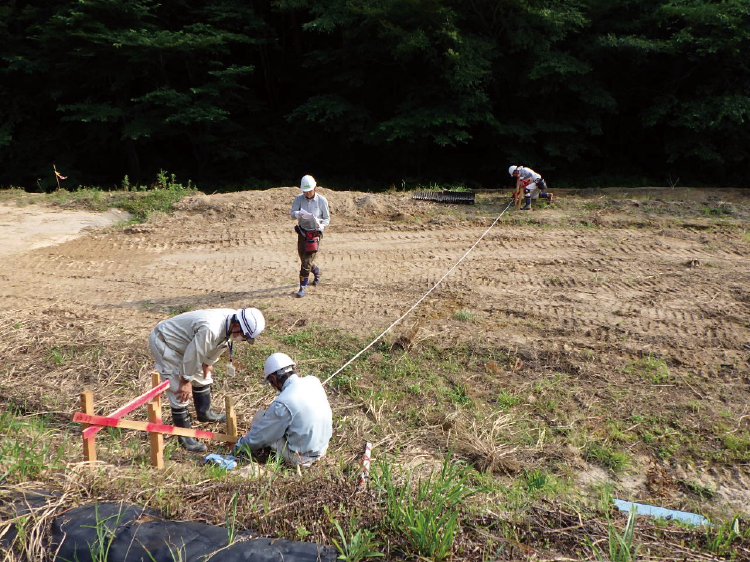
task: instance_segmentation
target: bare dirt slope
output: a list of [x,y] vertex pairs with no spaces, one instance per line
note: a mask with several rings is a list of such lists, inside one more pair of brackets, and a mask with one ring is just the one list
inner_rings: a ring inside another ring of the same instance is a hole
[[[8,321],[17,313],[69,317],[72,325],[80,315],[120,329],[129,338],[141,338],[144,348],[151,328],[175,309],[262,306],[273,321],[290,325],[301,321],[339,327],[364,336],[379,334],[414,304],[485,234],[464,260],[394,331],[418,322],[423,334],[449,342],[472,340],[513,349],[528,362],[544,356],[553,371],[569,353],[584,353],[607,356],[613,369],[590,373],[592,386],[621,384],[616,371],[628,357],[653,355],[667,358],[679,382],[653,386],[651,400],[674,401],[676,390],[698,402],[712,394],[710,407],[725,410],[729,427],[746,433],[750,417],[748,365],[750,354],[750,241],[748,234],[748,197],[740,190],[600,190],[576,193],[555,192],[560,202],[550,206],[540,203],[530,214],[511,210],[488,232],[488,228],[506,207],[507,194],[478,194],[476,206],[455,206],[412,200],[408,193],[370,194],[319,189],[330,201],[332,219],[318,256],[324,281],[304,299],[295,299],[298,269],[293,224],[287,213],[296,188],[280,188],[259,192],[192,196],[183,200],[175,214],[155,216],[145,225],[83,231],[75,238],[42,247],[11,248],[10,243],[22,235],[9,219],[0,224],[4,266],[0,272],[0,312]],[[725,502],[750,510],[750,472],[746,463],[723,467],[675,466],[674,473],[715,488]],[[469,311],[475,320],[467,326],[456,313]],[[521,368],[512,384],[523,385],[528,374]],[[721,218],[733,219],[733,228],[723,228]],[[583,463],[581,473],[591,475],[596,471]],[[724,390],[717,394],[707,390],[718,383]],[[60,211],[48,210],[50,218],[61,218]]]

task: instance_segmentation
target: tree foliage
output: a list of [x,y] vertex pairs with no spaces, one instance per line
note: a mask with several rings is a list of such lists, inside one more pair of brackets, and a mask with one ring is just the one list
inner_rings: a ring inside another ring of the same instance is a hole
[[52,162],[79,184],[117,184],[124,175],[139,183],[163,167],[202,183],[241,185],[290,181],[307,172],[330,178],[369,178],[376,186],[411,177],[505,185],[502,171],[511,163],[531,165],[554,183],[665,182],[668,176],[699,184],[747,185],[750,138],[749,0],[279,0],[251,3],[238,0],[81,0],[13,1],[0,7],[0,185],[52,186]]

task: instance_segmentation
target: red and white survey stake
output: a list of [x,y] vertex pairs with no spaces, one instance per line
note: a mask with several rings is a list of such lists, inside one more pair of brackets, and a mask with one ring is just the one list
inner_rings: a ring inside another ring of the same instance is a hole
[[360,486],[364,486],[368,477],[369,473],[371,457],[371,452],[372,444],[367,441],[364,454],[362,458],[362,470],[359,483]]

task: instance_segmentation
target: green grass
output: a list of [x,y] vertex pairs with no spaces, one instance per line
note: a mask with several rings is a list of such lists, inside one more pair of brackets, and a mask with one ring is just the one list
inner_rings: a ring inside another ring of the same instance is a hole
[[644,379],[654,384],[662,384],[670,380],[670,372],[666,361],[662,358],[650,354],[630,362],[622,369],[623,374],[634,375]]
[[65,449],[65,444],[58,433],[50,426],[47,417],[43,416],[23,417],[17,410],[11,408],[0,413],[0,481],[19,482],[36,478],[45,471],[51,469],[56,470],[64,467]]
[[504,411],[508,411],[515,406],[521,403],[521,399],[517,396],[511,393],[501,390],[496,399],[496,403],[498,408]]
[[450,402],[458,406],[471,406],[472,401],[468,393],[468,389],[466,385],[462,383],[451,385],[447,392]]
[[584,457],[591,462],[597,463],[617,473],[621,472],[630,465],[631,461],[630,456],[608,443],[589,442],[584,448]]
[[397,477],[391,464],[386,460],[379,461],[373,473],[373,481],[378,492],[385,504],[385,514],[383,525],[392,531],[404,536],[410,548],[416,555],[438,562],[448,559],[453,555],[453,544],[460,527],[460,513],[459,506],[468,498],[479,491],[469,484],[469,468],[462,463],[452,461],[447,454],[440,470],[435,470],[413,483],[413,471],[408,473],[402,478]]
[[634,542],[634,537],[636,522],[636,508],[634,505],[630,511],[623,532],[619,532],[614,522],[608,516],[608,522],[607,526],[608,530],[608,548],[606,554],[589,539],[588,543],[596,557],[601,562],[635,562],[640,546]]
[[476,314],[470,311],[466,310],[459,310],[453,314],[453,319],[461,321],[474,321],[476,318]]
[[750,529],[742,519],[738,513],[729,520],[723,523],[706,526],[704,540],[702,544],[694,544],[693,546],[698,548],[702,547],[709,552],[723,559],[735,560],[739,560],[738,553],[738,549],[750,536]]
[[96,538],[94,542],[89,544],[89,552],[92,562],[106,562],[109,558],[109,552],[117,536],[113,530],[118,527],[122,516],[122,511],[105,518],[101,518],[99,514],[99,504],[95,504],[95,525],[89,526],[84,525],[84,527],[94,528]]
[[[363,528],[362,523],[354,515],[349,518],[346,531],[341,527],[338,521],[329,516],[329,520],[336,530],[337,536],[331,539],[335,547],[339,553],[338,559],[347,562],[358,562],[370,558],[376,558],[386,556],[377,550],[381,547],[380,542],[376,539],[376,535],[371,529]],[[327,507],[325,512],[328,513]],[[303,535],[300,539],[304,539]]]
[[722,217],[731,216],[735,213],[729,206],[725,205],[714,206],[710,206],[704,205],[701,210],[702,214],[707,217]]
[[185,196],[196,192],[196,189],[189,180],[186,186],[178,182],[176,176],[161,170],[154,182],[149,185],[134,187],[127,181],[123,181],[123,189],[119,191],[104,190],[98,187],[82,186],[72,190],[59,189],[47,194],[28,194],[19,190],[3,190],[5,198],[15,199],[19,204],[42,202],[64,207],[80,208],[101,213],[111,208],[119,208],[131,214],[131,222],[144,222],[153,212],[170,212],[174,204]]
[[747,430],[743,430],[738,432],[730,432],[724,433],[721,437],[722,443],[735,460],[744,461],[750,460],[750,432]]
[[91,346],[87,345],[55,345],[49,351],[48,362],[56,366],[62,366],[74,361],[85,361],[91,363],[97,363],[104,350],[104,345],[98,345]]

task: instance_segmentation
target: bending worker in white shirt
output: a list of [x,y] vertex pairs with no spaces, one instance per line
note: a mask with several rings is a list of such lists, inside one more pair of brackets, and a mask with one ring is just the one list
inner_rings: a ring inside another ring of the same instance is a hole
[[516,187],[514,193],[520,196],[521,189],[523,189],[524,195],[524,205],[520,210],[531,210],[531,200],[539,198],[547,199],[551,203],[553,198],[553,194],[546,191],[547,187],[546,183],[542,176],[530,168],[522,166],[510,166],[509,170],[509,174],[516,179]]
[[264,367],[265,379],[279,394],[267,409],[257,412],[253,419],[251,429],[237,441],[234,451],[241,452],[246,446],[253,452],[269,447],[291,465],[309,466],[325,455],[332,433],[332,412],[324,389],[319,379],[313,376],[300,377],[296,370],[294,361],[287,355],[282,353],[274,353],[267,358]]
[[[265,320],[261,312],[255,308],[237,309],[218,309],[200,310],[184,313],[162,321],[154,328],[149,339],[149,346],[162,380],[171,380],[166,392],[171,408],[173,424],[178,427],[190,428],[191,418],[188,410],[189,400],[192,393],[198,421],[223,422],[226,418],[225,414],[215,414],[211,409],[211,390],[213,366],[226,349],[230,349],[228,372],[231,365],[233,343],[244,341],[253,342],[265,328]],[[206,452],[206,445],[190,437],[178,436],[181,447],[193,452]]]

